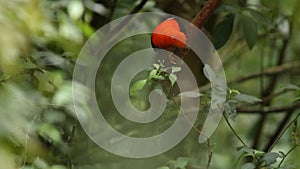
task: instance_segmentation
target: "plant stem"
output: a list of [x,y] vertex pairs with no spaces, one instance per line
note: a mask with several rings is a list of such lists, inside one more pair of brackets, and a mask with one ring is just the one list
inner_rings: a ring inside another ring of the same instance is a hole
[[223,112],[224,119],[225,117],[226,122],[234,134],[241,143],[246,147],[249,147],[247,145],[241,138],[237,133],[230,123],[228,119],[224,113]]

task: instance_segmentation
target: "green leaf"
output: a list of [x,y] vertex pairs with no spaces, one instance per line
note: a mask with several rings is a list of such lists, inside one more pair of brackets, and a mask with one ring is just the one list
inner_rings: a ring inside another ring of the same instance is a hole
[[48,165],[46,161],[38,157],[37,157],[33,163],[33,165],[35,168],[42,169],[47,169],[48,167]]
[[244,146],[240,146],[242,147],[238,147],[237,150],[242,152],[246,152],[245,153],[253,155],[255,151],[254,149]]
[[265,154],[264,155],[261,159],[262,162],[267,166],[271,165],[272,164],[276,163],[277,159],[278,158],[282,156],[278,153],[274,152],[270,152]]
[[67,169],[65,166],[61,165],[52,165],[52,166],[47,169]]
[[210,66],[206,64],[205,63],[203,70],[203,72],[207,79],[212,82],[213,80],[217,78],[217,76]]
[[237,115],[237,109],[236,111],[237,102],[234,100],[230,100],[225,103],[225,107],[224,111],[226,116],[232,119],[236,119],[235,118]]
[[156,169],[170,169],[170,168],[166,166],[163,166],[158,168]]
[[232,98],[238,101],[241,101],[253,104],[259,102],[263,101],[262,100],[253,96],[242,94],[237,94]]
[[267,27],[271,26],[272,24],[271,20],[265,15],[261,12],[250,8],[248,8],[248,10],[253,17],[254,17],[257,22]]
[[44,73],[46,72],[36,71],[35,70],[34,75],[38,80],[39,81],[39,85],[38,89],[43,92],[53,92],[55,89],[53,85],[54,84],[51,84],[49,77]]
[[160,67],[160,65],[155,63],[154,62],[153,66],[155,69],[159,69]]
[[168,76],[172,86],[174,85],[177,80],[177,76],[175,74],[171,73],[172,74],[168,74],[170,75]]
[[51,143],[62,143],[62,140],[60,132],[52,125],[47,123],[43,123],[39,126],[38,130],[38,134],[46,140]]
[[30,61],[26,61],[28,62],[23,63],[23,68],[28,69],[36,69],[37,67],[37,65],[36,65]]
[[257,36],[257,24],[253,18],[249,16],[244,13],[243,12],[241,19],[242,26],[244,38],[245,38],[249,49],[251,50],[254,46],[256,42]]
[[186,91],[181,93],[180,92],[179,96],[189,97],[192,98],[196,98],[201,96],[204,95],[196,91]]
[[283,89],[288,90],[300,90],[300,87],[296,85],[292,84],[289,84],[283,87],[285,88]]
[[154,69],[155,70],[151,70],[149,74],[148,79],[153,79],[164,80],[164,77],[161,75],[156,74],[158,73],[158,70]]
[[212,36],[213,34],[213,40],[215,48],[218,49],[222,47],[228,40],[230,37],[232,33],[234,20],[235,16],[234,14],[228,14],[221,22],[217,24],[217,25],[213,31]]
[[7,74],[4,74],[0,75],[0,82],[3,81],[5,81],[11,78],[11,75]]
[[181,71],[181,69],[183,68],[179,67],[172,66],[172,70],[171,73],[173,73]]
[[255,169],[255,165],[254,164],[249,162],[250,163],[245,163],[242,167],[242,169]]
[[187,158],[178,157],[176,161],[171,161],[170,163],[172,166],[172,168],[177,169],[186,169],[187,164],[188,166],[189,159]]
[[133,96],[137,96],[140,91],[142,91],[142,90],[145,86],[147,82],[147,81],[145,78],[144,80],[140,80],[134,83],[134,84],[130,89],[130,95]]

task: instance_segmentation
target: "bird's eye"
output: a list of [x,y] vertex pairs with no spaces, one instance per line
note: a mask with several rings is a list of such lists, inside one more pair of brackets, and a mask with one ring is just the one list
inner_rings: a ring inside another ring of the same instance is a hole
[[174,39],[174,36],[172,34],[171,38]]

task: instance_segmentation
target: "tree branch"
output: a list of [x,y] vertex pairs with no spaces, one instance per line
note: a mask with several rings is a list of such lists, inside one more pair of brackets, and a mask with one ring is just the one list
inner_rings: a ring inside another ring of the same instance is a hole
[[134,14],[140,11],[147,2],[149,0],[141,0],[143,1],[139,1],[141,2],[136,6],[134,8],[130,13],[130,14]]
[[206,22],[216,9],[219,7],[223,0],[208,0],[204,7],[202,9],[196,16],[192,21],[193,24],[200,29],[201,29]]
[[286,125],[293,114],[294,110],[292,110],[288,111],[285,115],[285,116],[281,121],[279,125],[278,125],[276,130],[273,134],[269,140],[269,141],[266,145],[264,149],[265,152],[269,152],[273,146],[274,142],[276,142],[276,140],[279,140],[281,133],[285,126]]
[[229,82],[227,83],[229,84],[238,83],[253,79],[259,77],[263,75],[269,75],[267,76],[277,75],[281,73],[287,72],[292,69],[295,69],[300,67],[300,62],[295,62],[293,63],[285,64],[273,67],[266,69],[262,72],[259,72],[255,73],[242,77],[240,77],[236,79]]
[[257,108],[250,108],[238,107],[237,110],[239,113],[249,113],[253,114],[253,113],[257,114],[261,114],[276,113],[282,113],[288,111],[296,110],[296,109],[300,108],[300,102],[287,106],[283,106],[271,108],[269,107],[263,107],[263,109],[261,110]]
[[[201,29],[205,23],[206,23],[209,18],[218,7],[219,7],[223,0],[208,0],[206,4],[204,6],[198,13],[194,18],[191,23],[200,29]],[[180,49],[176,48],[174,52],[174,54],[178,56],[179,58],[183,59],[186,54],[188,53],[189,49],[189,48]],[[192,36],[193,33],[191,28],[189,28],[187,32],[187,39]]]
[[[239,77],[235,79],[228,82],[226,83],[229,85],[239,83],[241,83],[252,79],[257,78],[264,75],[271,76],[283,73],[288,72],[291,70],[295,70],[299,68],[300,66],[300,62],[293,62],[295,63],[290,63],[278,66],[276,66],[266,69],[262,72],[258,72],[241,77]],[[207,84],[200,87],[199,88],[200,91],[208,90],[210,87],[210,83]]]

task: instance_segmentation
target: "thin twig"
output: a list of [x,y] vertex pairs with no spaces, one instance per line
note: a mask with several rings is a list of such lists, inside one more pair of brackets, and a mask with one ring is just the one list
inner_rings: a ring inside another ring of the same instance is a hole
[[293,146],[283,157],[279,164],[278,164],[277,168],[280,168],[281,165],[289,154],[299,146],[299,144],[297,144]]
[[268,143],[266,145],[264,149],[264,151],[268,151],[273,144],[273,143],[276,139],[277,138],[278,138],[281,133],[282,130],[291,117],[293,113],[293,109],[292,111],[288,111],[285,115],[285,116],[277,127],[276,131],[274,133],[270,138]]
[[147,2],[149,0],[141,0],[143,1],[139,1],[141,2],[136,6],[134,8],[130,13],[130,14],[134,14],[140,11]]
[[208,161],[206,169],[209,169],[210,167],[211,162],[213,154],[212,147],[210,143],[210,139],[208,137],[207,142],[208,150],[209,152],[208,157]]
[[262,110],[254,108],[250,108],[238,107],[237,110],[239,113],[252,113],[250,114],[256,113],[260,114],[275,113],[285,113],[283,112],[294,110],[300,108],[300,103],[295,103],[297,104],[293,104],[288,106],[283,106],[271,108],[269,107],[264,107]]
[[288,124],[278,136],[274,141],[272,145],[271,145],[267,151],[268,152],[270,152],[280,139],[290,126],[297,120],[300,115],[300,113],[298,113],[294,119]]
[[232,126],[229,121],[225,114],[223,112],[224,119],[225,117],[226,122],[234,134],[241,143],[246,147],[249,147],[247,145],[241,138]]

